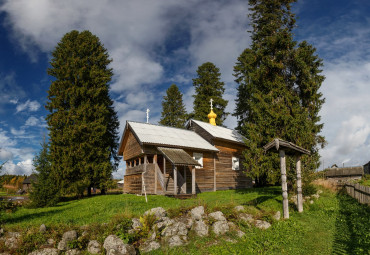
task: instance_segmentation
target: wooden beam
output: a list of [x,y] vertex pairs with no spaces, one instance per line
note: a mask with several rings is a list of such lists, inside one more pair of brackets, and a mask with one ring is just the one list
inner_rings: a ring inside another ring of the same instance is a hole
[[196,194],[195,177],[195,168],[196,167],[192,166],[192,194]]
[[214,163],[214,186],[213,184],[214,188],[214,192],[215,191],[217,190],[216,183],[216,153],[213,153],[214,155],[213,159]]
[[163,172],[165,178],[166,176],[166,159],[167,158],[163,157]]
[[174,186],[173,184],[174,188],[174,195],[177,195],[177,168],[174,164],[173,166],[173,170],[174,180]]
[[279,150],[280,161],[281,171],[282,188],[283,204],[283,217],[287,219],[289,218],[288,196],[287,189],[286,167],[285,151],[283,150]]
[[155,182],[154,193],[157,194],[157,173],[158,175],[157,170],[157,166],[156,168],[157,162],[157,154],[155,154],[153,160],[153,162],[155,166],[155,171],[154,175],[155,173],[154,179],[155,177]]
[[297,180],[297,202],[298,212],[303,212],[303,205],[302,190],[301,173],[301,163],[300,156],[297,156],[296,161]]
[[184,185],[185,193],[187,193],[187,175],[186,171],[187,173],[187,168],[189,167],[185,166],[183,167],[184,171],[184,181],[185,179]]

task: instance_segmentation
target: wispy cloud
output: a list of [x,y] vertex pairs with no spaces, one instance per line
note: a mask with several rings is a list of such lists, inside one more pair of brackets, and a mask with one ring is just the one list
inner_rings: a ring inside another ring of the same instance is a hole
[[19,104],[16,106],[16,113],[18,113],[22,111],[28,111],[33,112],[38,111],[41,106],[39,102],[35,101],[27,100],[25,103]]

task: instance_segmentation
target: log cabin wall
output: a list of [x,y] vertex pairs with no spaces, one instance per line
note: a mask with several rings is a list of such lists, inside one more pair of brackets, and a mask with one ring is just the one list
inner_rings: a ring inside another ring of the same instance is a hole
[[[202,153],[203,155],[203,167],[195,169],[195,173],[196,191],[198,193],[208,191],[213,191],[214,185],[214,171],[213,152],[199,151],[195,151],[185,150],[189,155],[194,156],[193,153]],[[191,167],[188,167],[187,172],[187,188],[188,190],[189,185],[191,189]]]
[[[242,152],[245,148],[241,145],[238,144],[215,139],[214,142],[215,147],[220,151],[217,153],[216,162],[216,189],[219,190],[235,189],[248,188],[252,187],[252,179],[246,176],[243,170],[243,156]],[[232,157],[238,157],[240,161],[239,162],[239,170],[232,170]]]
[[189,130],[191,130],[198,134],[199,135],[211,144],[213,145],[213,136],[206,131],[197,124],[194,122],[192,122],[190,127]]
[[141,146],[135,137],[130,130],[128,130],[127,139],[127,140],[124,147],[123,154],[124,160],[128,160],[139,155],[143,153]]

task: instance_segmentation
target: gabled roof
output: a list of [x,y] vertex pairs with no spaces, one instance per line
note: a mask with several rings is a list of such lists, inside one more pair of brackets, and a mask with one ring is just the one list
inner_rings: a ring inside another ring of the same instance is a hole
[[176,148],[157,147],[158,150],[163,153],[163,154],[173,165],[177,165],[190,166],[188,165],[195,166],[201,166],[198,161],[197,161],[194,159],[187,153],[182,149]]
[[188,126],[190,125],[191,126],[193,121],[195,123],[203,129],[208,133],[214,138],[216,138],[233,142],[239,143],[244,145],[245,144],[244,140],[247,139],[236,131],[235,130],[219,126],[215,126],[208,123],[192,119],[192,120],[189,121]]
[[26,178],[23,182],[23,184],[32,184],[33,182],[37,182],[37,175],[35,174],[31,174],[30,176]]
[[212,145],[203,138],[196,133],[192,131],[184,129],[170,127],[139,122],[127,121],[125,130],[122,138],[120,148],[122,145],[123,139],[128,128],[132,131],[135,136],[140,144],[156,145],[163,146],[204,150],[209,151],[213,151],[217,152],[219,150]]
[[303,148],[290,142],[283,140],[279,138],[275,138],[274,140],[267,144],[263,147],[266,152],[272,148],[274,148],[278,151],[279,149],[284,150],[285,150],[287,154],[306,154],[310,155],[310,151]]

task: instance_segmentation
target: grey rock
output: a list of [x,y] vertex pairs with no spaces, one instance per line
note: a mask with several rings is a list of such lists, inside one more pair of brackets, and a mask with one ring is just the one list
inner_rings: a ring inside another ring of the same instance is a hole
[[239,214],[239,218],[242,222],[243,221],[247,223],[250,223],[254,221],[253,216],[251,214],[241,213]]
[[19,246],[21,235],[20,233],[16,232],[10,232],[6,235],[5,242],[5,246],[10,249],[17,249]]
[[281,215],[280,211],[277,211],[273,216],[274,219],[278,221],[281,219]]
[[57,255],[59,254],[59,250],[55,248],[46,248],[38,250],[37,250],[30,253],[27,255]]
[[227,242],[233,243],[237,243],[237,241],[229,237],[225,237],[224,240]]
[[151,242],[146,242],[141,245],[139,249],[140,249],[141,252],[149,252],[160,248],[160,244],[158,242],[154,241],[149,241]]
[[262,229],[267,229],[272,226],[271,225],[269,222],[260,220],[256,220],[256,227]]
[[191,213],[191,218],[194,220],[201,220],[204,214],[204,208],[203,206],[200,206],[193,208],[190,213]]
[[68,248],[67,241],[63,239],[58,243],[57,249],[58,247],[58,250],[63,251],[67,250]]
[[239,228],[232,222],[228,222],[229,228],[231,230],[236,230]]
[[142,224],[138,218],[132,218],[132,228],[134,229],[138,229],[142,227],[143,226]]
[[161,231],[162,230],[166,227],[174,223],[174,220],[171,219],[167,217],[162,217],[160,221],[156,224],[155,223],[154,227]]
[[181,222],[182,222],[186,225],[187,229],[191,229],[194,223],[194,220],[192,218],[186,217],[182,217],[177,220]]
[[161,207],[156,207],[158,208],[153,208],[149,210],[144,213],[144,216],[149,215],[147,214],[155,215],[158,220],[167,215],[167,212]]
[[70,230],[72,231],[68,231],[63,234],[62,239],[68,242],[73,241],[77,239],[77,232],[74,230]]
[[218,211],[208,214],[208,217],[213,219],[217,221],[226,221],[226,219],[221,211]]
[[148,237],[147,241],[155,241],[157,235],[156,231],[153,231],[149,233],[149,237]]
[[162,231],[161,235],[165,237],[169,237],[177,235],[184,236],[186,236],[188,232],[186,225],[182,222],[174,222],[173,224],[168,226]]
[[101,252],[101,247],[100,243],[96,240],[93,240],[89,241],[87,248],[87,251],[92,254],[100,254]]
[[77,249],[69,249],[71,250],[67,250],[65,254],[66,255],[77,255],[81,254],[81,251]]
[[243,231],[239,230],[237,230],[236,233],[239,238],[242,238],[245,234]]
[[55,240],[51,238],[50,237],[47,241],[47,244],[50,245],[54,245],[55,244]]
[[243,212],[245,210],[244,206],[240,205],[235,207],[234,206],[234,210],[237,212]]
[[45,224],[42,224],[39,229],[40,232],[46,232],[47,228],[46,228]]
[[209,232],[209,229],[207,225],[203,220],[199,220],[194,223],[194,230],[196,234],[197,235],[202,237],[207,236],[208,236]]
[[229,226],[227,222],[225,221],[219,221],[215,222],[212,226],[212,229],[215,234],[217,235],[224,234],[229,231]]
[[105,239],[104,244],[103,246],[106,251],[106,254],[109,255],[132,255],[136,254],[135,248],[131,245],[127,244],[122,243],[124,242],[117,236],[115,235],[110,235]]
[[178,235],[174,235],[176,236],[171,236],[173,237],[169,238],[168,243],[169,247],[181,246],[185,244],[185,243]]

